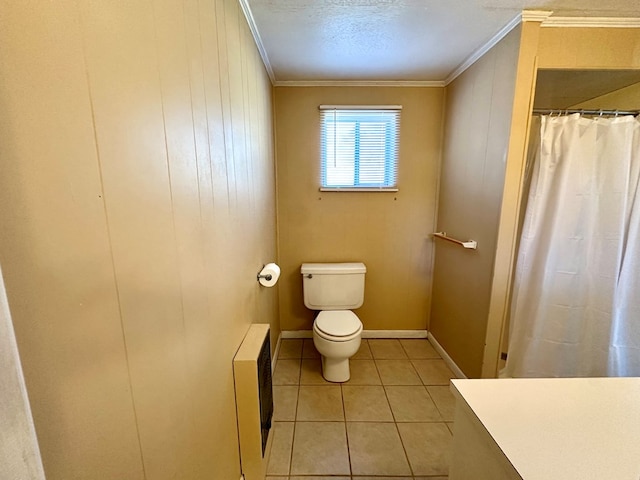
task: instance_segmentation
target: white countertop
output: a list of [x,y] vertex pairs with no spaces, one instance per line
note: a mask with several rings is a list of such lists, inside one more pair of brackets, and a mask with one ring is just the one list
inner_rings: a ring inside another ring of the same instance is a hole
[[452,390],[458,399],[466,402],[519,474],[525,480],[640,480],[640,378],[578,378],[574,379],[508,379],[452,380]]

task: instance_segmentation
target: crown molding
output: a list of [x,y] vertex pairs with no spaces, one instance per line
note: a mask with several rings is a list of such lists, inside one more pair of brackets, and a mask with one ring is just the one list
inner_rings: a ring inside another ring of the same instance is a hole
[[444,81],[354,81],[350,80],[340,81],[335,81],[329,80],[327,81],[278,81],[274,82],[274,87],[445,87]]
[[249,5],[247,0],[239,0],[240,5],[244,14],[262,60],[272,85],[275,83],[275,76],[267,54],[266,50],[262,41],[254,19]]
[[470,55],[448,75],[444,82],[445,86],[449,84],[453,81],[484,55],[509,33],[522,22],[523,13],[519,13],[499,31],[484,44],[476,50]]
[[636,17],[622,18],[624,17],[566,17],[559,16],[555,17],[549,17],[542,22],[542,27],[571,27],[594,28],[640,28],[640,18]]
[[540,10],[524,10],[521,14],[521,22],[543,22],[550,18],[554,11]]
[[516,27],[523,22],[539,22],[543,23],[549,19],[553,12],[545,10],[524,10],[519,13],[499,31],[484,44],[477,49],[470,55],[454,70],[450,74],[444,81],[445,85],[448,85],[465,71],[499,42]]

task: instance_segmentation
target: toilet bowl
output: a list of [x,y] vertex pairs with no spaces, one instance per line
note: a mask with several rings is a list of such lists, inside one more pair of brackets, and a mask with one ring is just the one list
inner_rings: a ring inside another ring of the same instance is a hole
[[360,346],[363,326],[359,318],[351,309],[359,308],[364,302],[364,277],[367,269],[363,263],[317,263],[302,265],[304,301],[306,307],[319,312],[313,323],[313,340],[316,348],[322,357],[322,375],[329,382],[346,382],[350,379],[349,358],[357,352]]
[[316,348],[322,357],[322,367],[323,377],[329,382],[347,382],[350,377],[349,359],[357,352],[360,346],[363,327],[359,318],[351,310],[335,310],[331,311],[321,311],[316,318],[313,325],[313,340]]

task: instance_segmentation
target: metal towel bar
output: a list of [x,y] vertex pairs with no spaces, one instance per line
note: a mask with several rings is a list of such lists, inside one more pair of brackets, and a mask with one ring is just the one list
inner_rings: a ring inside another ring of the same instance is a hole
[[458,240],[447,236],[446,232],[436,232],[431,235],[436,238],[440,238],[459,245],[467,249],[477,249],[477,241],[472,240],[464,241]]

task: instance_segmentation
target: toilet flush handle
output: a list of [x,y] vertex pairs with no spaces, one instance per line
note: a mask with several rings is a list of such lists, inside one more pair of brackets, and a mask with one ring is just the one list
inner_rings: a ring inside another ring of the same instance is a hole
[[312,274],[308,274],[307,273],[306,278],[311,279],[313,278],[313,275]]

